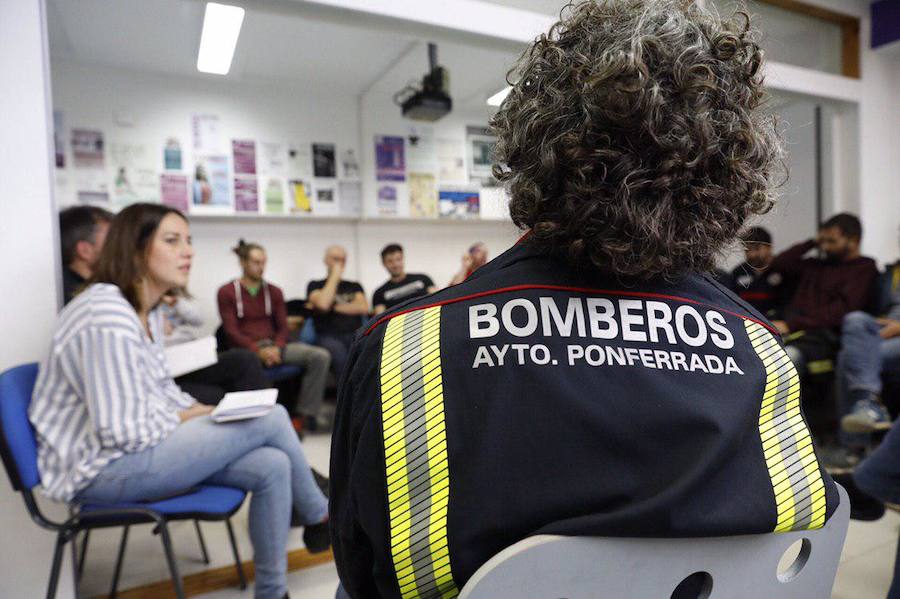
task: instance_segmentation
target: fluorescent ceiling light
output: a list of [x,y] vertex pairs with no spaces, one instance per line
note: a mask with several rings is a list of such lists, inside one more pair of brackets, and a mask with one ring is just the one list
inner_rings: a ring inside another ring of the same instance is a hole
[[493,106],[500,106],[512,89],[512,86],[508,86],[503,89],[487,99],[487,104]]
[[197,63],[197,69],[201,72],[224,75],[229,72],[245,12],[241,7],[208,2],[206,6]]

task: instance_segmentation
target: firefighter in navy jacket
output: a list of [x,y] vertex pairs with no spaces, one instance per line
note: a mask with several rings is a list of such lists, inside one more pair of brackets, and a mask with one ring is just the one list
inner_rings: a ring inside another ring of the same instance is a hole
[[528,233],[517,244],[458,285],[406,303],[372,320],[359,332],[340,386],[331,462],[331,532],[343,590],[353,598],[454,598],[477,569],[497,552],[535,534],[669,537],[734,535],[820,528],[838,506],[836,487],[818,463],[801,409],[798,376],[769,321],[706,274],[718,252],[737,237],[747,216],[769,209],[769,182],[777,162],[778,142],[770,126],[754,117],[762,94],[758,77],[759,49],[740,19],[725,21],[674,0],[592,0],[578,4],[518,65],[522,76],[491,123],[498,136],[496,156],[506,167],[494,172],[510,187],[512,219]]

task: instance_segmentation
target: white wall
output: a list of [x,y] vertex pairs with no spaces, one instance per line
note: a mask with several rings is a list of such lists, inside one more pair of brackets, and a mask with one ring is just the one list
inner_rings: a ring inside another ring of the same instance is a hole
[[[0,339],[0,371],[18,364],[39,360],[46,350],[58,303],[55,216],[51,192],[51,163],[48,72],[44,19],[40,0],[22,0],[15,2],[0,2],[0,75],[4,88],[16,92],[0,94],[0,177],[3,183],[0,193],[0,254],[7,257],[0,262],[0,277],[4,282],[4,292],[0,294]],[[13,492],[4,474],[0,479],[0,525],[3,541],[0,545],[0,580],[4,597],[40,597],[45,591],[55,538],[52,533],[38,528],[29,518],[20,496]],[[58,597],[73,597],[71,567],[64,566]],[[47,506],[52,517],[65,517],[59,506]]]
[[[181,137],[186,168],[190,166],[191,115],[198,112],[219,114],[223,140],[246,137],[264,140],[337,143],[338,154],[350,146],[360,157],[359,146],[363,143],[363,178],[374,181],[373,132],[406,134],[398,108],[384,98],[364,113],[370,132],[360,137],[360,106],[356,97],[320,90],[238,84],[225,80],[168,77],[65,62],[52,63],[54,109],[64,111],[65,127],[93,127],[105,130],[107,147],[114,141],[141,143],[159,152],[159,169],[164,140],[171,135]],[[518,234],[508,222],[467,222],[377,221],[276,219],[244,217],[198,217],[191,220],[196,254],[190,289],[204,313],[209,330],[219,323],[214,298],[218,287],[239,274],[236,259],[230,251],[240,237],[263,244],[269,252],[268,279],[282,287],[288,298],[304,297],[307,281],[326,276],[321,257],[329,244],[344,244],[351,253],[346,278],[360,280],[369,296],[387,279],[378,254],[385,244],[398,241],[406,247],[409,272],[426,272],[440,285],[446,284],[459,266],[461,253],[475,241],[486,241],[492,257],[512,245]],[[485,125],[487,116],[469,118],[452,116],[440,124],[443,132],[464,139],[466,123]],[[119,111],[134,116],[134,126],[117,127],[112,116]],[[371,207],[374,203],[374,184],[364,200]]]

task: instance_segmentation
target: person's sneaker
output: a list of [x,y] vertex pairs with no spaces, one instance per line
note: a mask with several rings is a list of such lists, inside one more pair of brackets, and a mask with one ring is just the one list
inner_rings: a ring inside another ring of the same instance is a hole
[[841,421],[841,426],[846,432],[853,433],[870,433],[891,428],[892,424],[889,412],[884,405],[874,399],[857,401],[851,413],[843,417]]
[[832,474],[845,473],[850,473],[862,459],[863,455],[861,450],[849,449],[845,447],[838,446],[824,449],[819,452],[823,465],[828,472]]
[[310,553],[319,553],[328,550],[330,546],[329,525],[329,521],[327,520],[324,522],[304,527],[303,536],[304,545]]

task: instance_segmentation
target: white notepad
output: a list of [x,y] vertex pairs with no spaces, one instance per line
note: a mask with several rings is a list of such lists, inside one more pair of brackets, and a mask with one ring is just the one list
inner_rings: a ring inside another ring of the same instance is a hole
[[173,378],[207,367],[217,362],[217,345],[214,337],[210,336],[171,346],[165,347],[165,356],[170,373]]
[[278,389],[262,389],[249,391],[227,393],[212,412],[210,417],[216,422],[226,422],[254,418],[267,414],[275,405],[278,395]]

